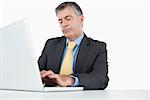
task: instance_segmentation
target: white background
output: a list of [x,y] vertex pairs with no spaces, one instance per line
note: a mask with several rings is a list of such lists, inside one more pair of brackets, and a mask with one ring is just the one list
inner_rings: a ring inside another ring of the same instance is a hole
[[[148,82],[150,84],[150,74],[150,69],[148,63],[148,56],[150,56],[148,52],[149,48],[148,47],[149,42],[148,39],[148,34],[150,31],[150,25],[149,27],[150,19],[149,21],[150,13],[150,4],[149,0],[74,0],[80,5],[83,10],[84,16],[85,17],[84,24],[84,31],[87,35],[87,36],[91,37],[100,41],[105,41],[107,44],[108,55],[109,69],[109,75],[110,81],[107,89],[150,89],[150,85],[148,86]],[[37,60],[40,55],[42,50],[45,43],[48,38],[57,37],[62,35],[55,13],[55,7],[59,4],[65,0],[0,0],[0,28],[6,25],[21,19],[24,18],[28,18],[31,29],[31,33],[36,56]]]

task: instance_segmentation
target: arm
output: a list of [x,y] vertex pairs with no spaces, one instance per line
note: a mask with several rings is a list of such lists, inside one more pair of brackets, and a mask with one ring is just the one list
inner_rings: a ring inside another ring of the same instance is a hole
[[107,57],[107,54],[106,45],[107,44],[103,43],[100,48],[98,53],[97,54],[91,67],[92,71],[91,69],[91,72],[87,73],[83,73],[75,74],[74,75],[79,78],[80,85],[85,87],[83,88],[86,89],[105,89],[107,87],[109,79],[107,75],[108,73]]
[[40,71],[47,69],[46,68],[45,69],[47,60],[46,55],[46,48],[48,43],[48,39],[46,43],[45,42],[45,47],[44,47],[41,55],[38,60],[38,63]]

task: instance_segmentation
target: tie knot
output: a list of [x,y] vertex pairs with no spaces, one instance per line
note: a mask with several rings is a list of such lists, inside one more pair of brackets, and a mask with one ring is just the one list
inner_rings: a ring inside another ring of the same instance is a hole
[[69,43],[68,41],[68,48],[73,50],[75,48],[76,44],[74,41],[70,41]]

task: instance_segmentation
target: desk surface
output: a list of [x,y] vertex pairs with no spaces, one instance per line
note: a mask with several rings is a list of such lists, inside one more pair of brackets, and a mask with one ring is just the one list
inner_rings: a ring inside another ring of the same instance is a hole
[[59,99],[66,100],[150,100],[150,91],[146,90],[100,90],[80,91],[64,92],[33,92],[17,91],[1,90],[0,91],[0,100],[53,100],[61,100]]

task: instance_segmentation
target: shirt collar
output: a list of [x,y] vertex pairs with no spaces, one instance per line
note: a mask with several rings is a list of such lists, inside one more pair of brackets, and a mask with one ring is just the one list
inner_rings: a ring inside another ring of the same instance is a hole
[[[79,46],[84,36],[84,33],[81,33],[80,37],[78,37],[75,41],[77,45],[78,46]],[[66,39],[66,47],[67,45],[69,41],[70,40]]]

